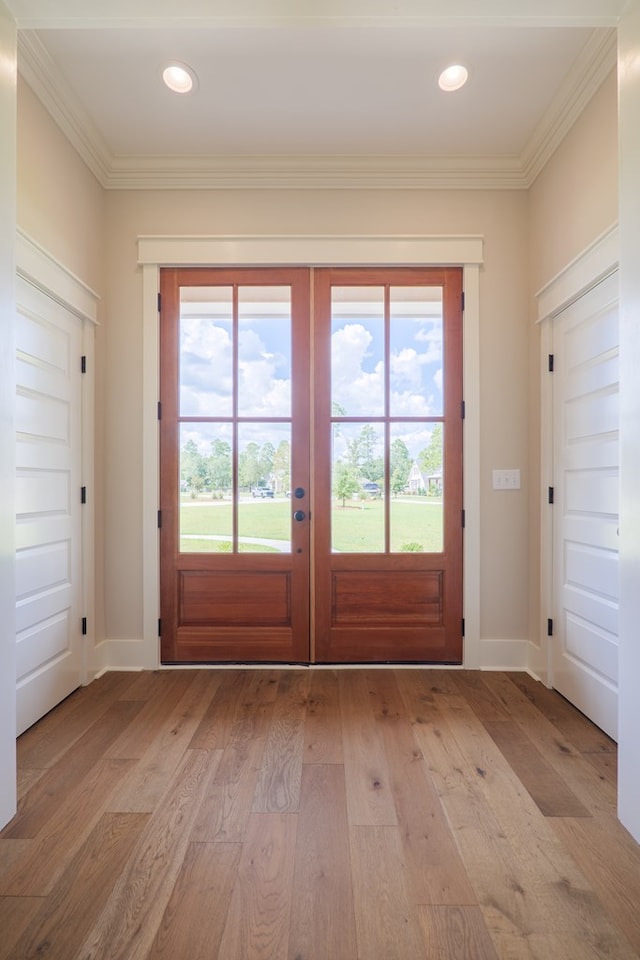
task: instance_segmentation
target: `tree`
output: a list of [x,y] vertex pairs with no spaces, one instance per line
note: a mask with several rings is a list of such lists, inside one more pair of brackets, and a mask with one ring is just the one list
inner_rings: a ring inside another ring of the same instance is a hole
[[273,465],[272,470],[275,483],[275,491],[278,493],[286,493],[290,486],[290,446],[289,441],[283,440],[279,444],[273,458]]
[[206,459],[200,454],[195,440],[191,439],[181,448],[180,465],[180,484],[193,493],[198,493],[205,487],[208,477],[208,471]]
[[395,494],[403,493],[407,485],[412,463],[408,447],[402,439],[397,438],[391,443],[390,456],[390,479],[391,491]]
[[432,476],[436,474],[441,473],[443,465],[443,431],[441,422],[433,425],[429,445],[420,452],[418,456],[418,463],[420,468],[425,476]]
[[238,460],[239,486],[245,489],[251,489],[261,477],[260,454],[260,447],[256,442],[252,441],[247,444],[244,450],[240,452]]
[[379,439],[378,435],[374,427],[369,424],[364,424],[358,435],[347,443],[347,462],[356,472],[360,477],[373,482],[382,482],[384,475],[383,459],[379,456],[375,456],[375,452]]
[[232,484],[232,476],[231,445],[226,441],[221,439],[217,439],[211,442],[212,452],[208,460],[208,473],[212,490],[227,490],[231,488]]
[[275,453],[275,449],[272,443],[267,440],[262,447],[259,454],[260,476],[266,480],[270,477],[273,471],[273,466]]
[[351,498],[360,488],[360,484],[357,471],[353,466],[338,459],[334,466],[333,475],[333,492],[335,497],[342,500],[342,506],[344,507],[347,498]]

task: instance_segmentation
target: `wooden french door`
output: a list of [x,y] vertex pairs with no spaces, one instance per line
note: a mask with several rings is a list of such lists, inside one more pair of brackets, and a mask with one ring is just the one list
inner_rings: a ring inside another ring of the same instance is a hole
[[316,271],[314,289],[316,325],[314,359],[316,370],[315,424],[315,656],[321,662],[411,661],[456,663],[462,660],[462,345],[461,269],[341,269]]
[[308,661],[309,653],[309,271],[305,270],[225,270],[167,269],[161,273],[161,405],[160,434],[161,653],[163,662],[260,661]]
[[276,662],[462,662],[462,386],[461,269],[278,269],[166,269],[161,277],[161,629],[163,662],[266,661]]

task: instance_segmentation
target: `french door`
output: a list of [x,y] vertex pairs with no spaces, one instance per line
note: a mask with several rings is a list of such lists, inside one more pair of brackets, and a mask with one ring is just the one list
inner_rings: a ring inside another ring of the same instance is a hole
[[161,629],[162,662],[268,661],[273,662],[462,662],[462,374],[461,269],[164,269],[161,274],[161,376],[160,463]]

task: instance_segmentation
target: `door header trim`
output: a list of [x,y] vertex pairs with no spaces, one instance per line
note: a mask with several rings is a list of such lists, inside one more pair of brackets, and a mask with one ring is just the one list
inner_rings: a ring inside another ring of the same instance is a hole
[[479,265],[483,263],[483,237],[472,235],[429,236],[424,235],[354,236],[333,236],[214,235],[210,236],[138,236],[138,264],[143,265],[189,266],[198,265],[232,266],[237,264],[250,265],[323,266],[327,265],[390,266],[394,265],[445,266]]

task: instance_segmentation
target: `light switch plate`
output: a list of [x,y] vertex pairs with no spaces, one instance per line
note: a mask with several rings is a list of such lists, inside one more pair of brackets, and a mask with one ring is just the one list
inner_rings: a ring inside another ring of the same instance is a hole
[[493,490],[516,490],[520,489],[520,469],[494,469],[492,473],[493,477]]

